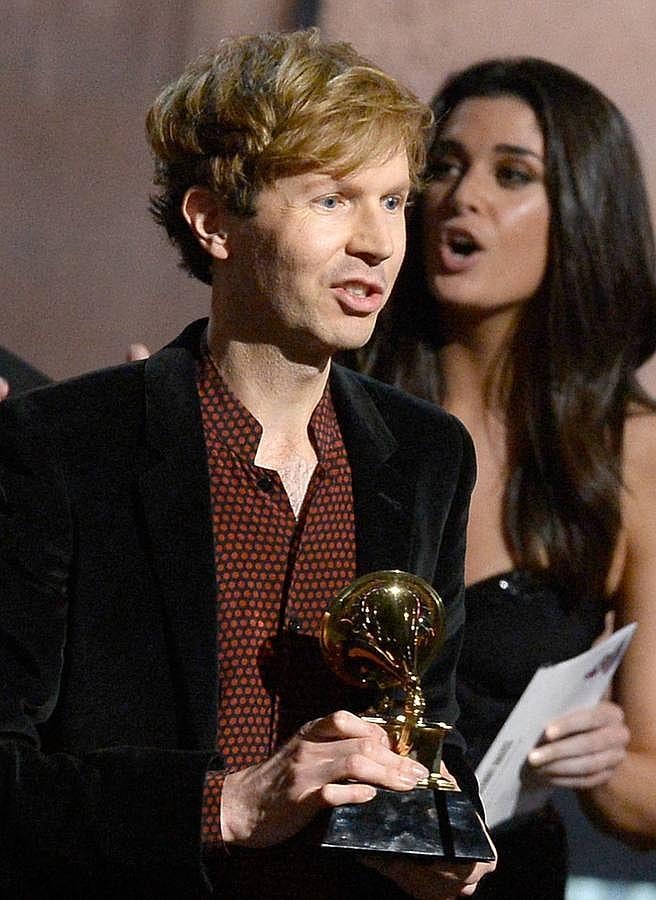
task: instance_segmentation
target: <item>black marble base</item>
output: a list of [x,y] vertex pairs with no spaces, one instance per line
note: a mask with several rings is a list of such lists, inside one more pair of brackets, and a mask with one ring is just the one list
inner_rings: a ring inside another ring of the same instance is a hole
[[402,854],[458,860],[493,860],[494,853],[484,825],[468,798],[461,792],[417,788],[409,793],[379,789],[374,799],[364,804],[342,806],[333,809],[321,845],[326,848]]

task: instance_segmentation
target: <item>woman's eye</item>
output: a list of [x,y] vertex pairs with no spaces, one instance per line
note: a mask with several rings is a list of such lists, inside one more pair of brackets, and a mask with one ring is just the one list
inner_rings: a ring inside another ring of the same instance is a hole
[[461,176],[462,167],[456,161],[447,159],[438,160],[431,162],[428,175],[431,181],[443,181],[454,180]]
[[509,186],[522,186],[535,180],[535,175],[531,172],[521,167],[515,166],[502,166],[497,169],[497,178],[501,184]]

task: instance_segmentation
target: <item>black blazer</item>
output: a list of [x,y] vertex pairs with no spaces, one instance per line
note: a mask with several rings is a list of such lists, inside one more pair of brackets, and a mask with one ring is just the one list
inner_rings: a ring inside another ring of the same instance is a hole
[[[195,379],[195,364],[203,321],[190,326],[175,342],[148,359],[39,389],[0,404],[0,843],[0,896],[93,896],[196,897],[207,888],[198,835],[205,769],[222,765],[214,748],[217,704],[215,579],[208,471]],[[463,561],[468,501],[474,477],[473,447],[462,425],[443,411],[334,365],[330,385],[352,468],[356,524],[358,574],[387,567],[413,571],[436,585],[449,610],[447,640],[426,684],[429,714],[451,722],[457,717],[453,675],[463,630]],[[474,794],[476,788],[462,761],[457,733],[445,755],[448,765]]]

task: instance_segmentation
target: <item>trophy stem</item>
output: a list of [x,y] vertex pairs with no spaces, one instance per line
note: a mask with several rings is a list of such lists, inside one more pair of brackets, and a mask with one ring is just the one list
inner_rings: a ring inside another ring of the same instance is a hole
[[451,730],[449,726],[441,722],[426,722],[423,717],[425,706],[425,699],[419,684],[419,678],[407,678],[404,687],[403,712],[395,716],[391,715],[391,699],[385,694],[378,706],[378,715],[364,719],[380,725],[388,732],[393,750],[402,756],[412,756],[429,769],[429,775],[418,783],[417,788],[421,789],[430,788],[441,790],[457,790],[455,782],[449,777],[441,774],[442,745],[445,735]]
[[402,756],[408,756],[414,748],[414,736],[416,727],[422,723],[422,718],[425,707],[425,701],[418,677],[413,674],[406,684],[403,721],[400,729],[397,734],[395,751]]

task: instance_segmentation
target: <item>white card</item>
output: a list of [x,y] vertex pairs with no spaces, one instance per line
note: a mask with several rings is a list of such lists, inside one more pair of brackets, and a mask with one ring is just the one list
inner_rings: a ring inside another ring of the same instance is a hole
[[476,770],[488,826],[492,827],[516,815],[529,812],[543,805],[552,789],[525,769],[526,758],[541,736],[548,722],[578,708],[593,706],[601,699],[630,642],[637,624],[631,623],[580,655],[560,663],[538,669]]

